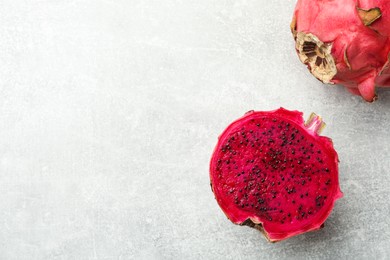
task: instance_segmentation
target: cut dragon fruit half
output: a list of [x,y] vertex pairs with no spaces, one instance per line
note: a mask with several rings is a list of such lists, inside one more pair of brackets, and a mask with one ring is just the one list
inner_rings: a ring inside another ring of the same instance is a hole
[[305,124],[301,112],[288,110],[281,108],[276,110],[267,112],[258,112],[250,111],[241,118],[232,123],[220,136],[212,156],[210,166],[210,177],[212,190],[219,205],[228,218],[235,224],[251,226],[263,232],[268,240],[273,242],[282,240],[303,233],[321,228],[334,207],[334,202],[342,196],[339,186],[338,175],[338,157],[331,140],[327,137],[319,136],[319,132],[325,126],[320,117],[313,114]]

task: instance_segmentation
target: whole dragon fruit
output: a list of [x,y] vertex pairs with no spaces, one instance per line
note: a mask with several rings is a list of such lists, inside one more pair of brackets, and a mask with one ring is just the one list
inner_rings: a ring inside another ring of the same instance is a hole
[[350,92],[361,96],[367,101],[372,101],[376,99],[375,86],[390,86],[390,0],[298,0],[291,25],[291,29],[296,42],[296,47],[300,60],[307,65],[312,74],[323,83],[340,84],[346,86]]
[[281,240],[300,234],[321,228],[332,210],[336,199],[343,197],[339,187],[338,174],[338,157],[330,139],[317,135],[324,125],[320,117],[313,114],[305,125],[301,113],[281,108],[270,112],[258,112],[250,111],[227,127],[220,137],[211,159],[210,168],[210,177],[212,190],[219,205],[229,219],[235,224],[251,226],[263,232],[268,240],[273,242]]

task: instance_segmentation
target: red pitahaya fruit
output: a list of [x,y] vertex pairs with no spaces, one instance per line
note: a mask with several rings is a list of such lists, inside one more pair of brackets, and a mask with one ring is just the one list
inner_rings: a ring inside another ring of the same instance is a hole
[[300,59],[309,69],[316,78],[325,83],[345,85],[352,93],[360,95],[367,101],[372,101],[376,99],[375,86],[390,87],[390,0],[298,0],[291,25],[291,29],[296,42],[296,49]]
[[262,231],[268,240],[273,242],[285,239],[300,234],[321,228],[332,210],[336,200],[342,197],[338,180],[338,157],[329,138],[317,135],[324,125],[319,116],[313,114],[305,125],[301,112],[288,110],[281,108],[275,111],[265,112],[258,112],[250,111],[227,127],[220,137],[211,159],[210,168],[210,177],[212,190],[219,205],[229,219],[235,224],[251,226]]

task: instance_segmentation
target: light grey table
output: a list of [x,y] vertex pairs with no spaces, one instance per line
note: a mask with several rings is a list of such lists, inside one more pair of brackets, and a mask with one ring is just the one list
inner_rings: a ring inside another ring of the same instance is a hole
[[[0,259],[309,259],[390,259],[390,91],[379,91],[380,99],[372,105],[336,86],[325,86],[312,77],[296,56],[289,26],[295,1],[237,0],[233,1],[111,0],[59,0],[43,1],[1,0],[0,8]],[[230,122],[249,110],[268,110],[280,107],[304,111],[307,117],[314,110],[328,123],[324,134],[332,138],[340,158],[340,181],[345,197],[339,200],[324,229],[275,244],[268,244],[256,230],[231,224],[219,209],[210,190],[208,172],[209,159],[218,135]]]

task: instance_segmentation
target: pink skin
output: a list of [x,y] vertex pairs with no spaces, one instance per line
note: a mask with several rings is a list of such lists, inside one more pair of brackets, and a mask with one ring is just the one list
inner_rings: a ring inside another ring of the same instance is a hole
[[367,10],[374,7],[379,7],[381,11],[382,15],[382,17],[371,25],[372,28],[382,35],[389,37],[390,37],[390,1],[386,0],[358,0],[357,3],[360,8]]
[[[386,0],[341,0],[337,1],[327,0],[298,0],[294,15],[296,19],[296,30],[299,32],[311,33],[315,35],[323,42],[332,44],[332,55],[335,60],[337,71],[336,75],[330,82],[346,86],[352,93],[361,95],[366,101],[373,101],[375,97],[375,86],[390,86],[390,69],[384,70],[385,64],[389,61],[390,47],[390,1]],[[357,7],[366,10],[377,7],[379,7],[383,15],[369,26],[364,25],[357,11]],[[343,57],[346,51],[350,67]]]
[[390,60],[383,68],[382,70],[376,79],[376,85],[383,86],[390,86]]
[[249,219],[256,224],[261,224],[265,234],[270,241],[279,241],[300,234],[320,228],[331,212],[335,201],[342,196],[338,181],[338,157],[329,138],[320,136],[317,133],[322,126],[322,122],[319,117],[315,117],[310,124],[305,126],[301,113],[297,111],[289,111],[281,108],[270,112],[249,112],[231,124],[221,135],[212,157],[210,165],[210,176],[212,188],[218,203],[228,218],[235,224],[243,224]]

